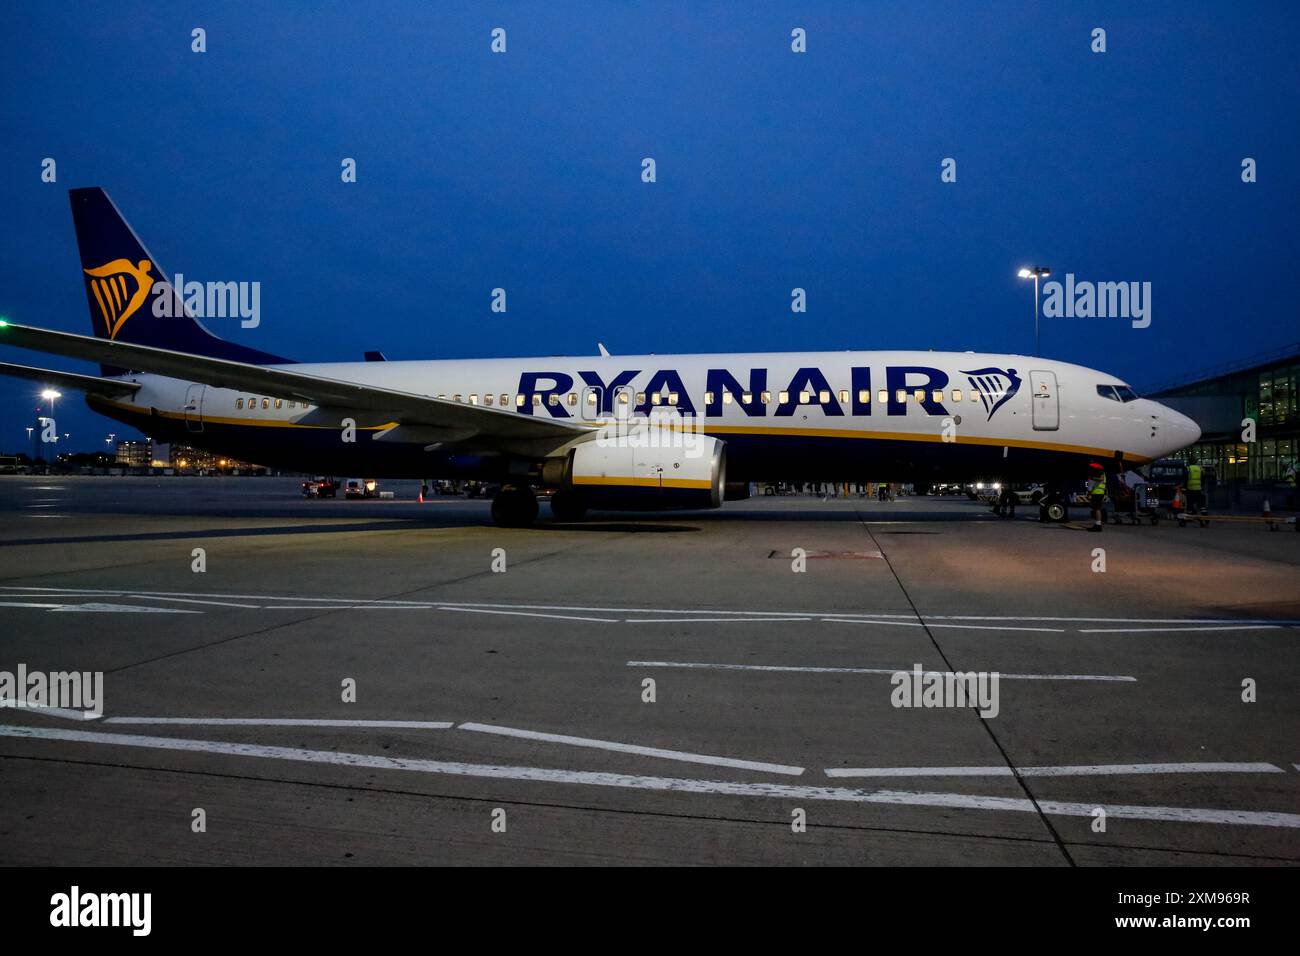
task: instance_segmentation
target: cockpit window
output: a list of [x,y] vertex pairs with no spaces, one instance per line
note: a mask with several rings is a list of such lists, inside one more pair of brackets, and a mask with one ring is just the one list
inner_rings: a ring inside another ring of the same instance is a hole
[[1096,388],[1098,395],[1109,400],[1125,403],[1131,402],[1137,400],[1137,396],[1129,386],[1123,385],[1098,385]]

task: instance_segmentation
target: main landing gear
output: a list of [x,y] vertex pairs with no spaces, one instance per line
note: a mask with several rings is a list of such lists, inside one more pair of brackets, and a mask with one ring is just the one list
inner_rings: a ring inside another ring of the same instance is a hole
[[493,499],[491,510],[493,520],[498,526],[515,528],[531,526],[537,519],[539,510],[535,494],[530,487],[504,486]]

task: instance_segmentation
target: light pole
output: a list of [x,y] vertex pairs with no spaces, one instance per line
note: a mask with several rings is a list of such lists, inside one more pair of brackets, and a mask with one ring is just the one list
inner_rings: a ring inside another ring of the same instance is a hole
[[1049,267],[1035,266],[1031,268],[1021,268],[1017,275],[1023,279],[1034,278],[1034,319],[1035,341],[1035,357],[1039,356],[1040,348],[1038,297],[1039,291],[1039,280],[1051,275],[1051,271]]

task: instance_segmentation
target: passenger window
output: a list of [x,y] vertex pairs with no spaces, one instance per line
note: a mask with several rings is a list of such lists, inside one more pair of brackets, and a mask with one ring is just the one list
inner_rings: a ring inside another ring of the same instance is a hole
[[509,393],[502,393],[499,400],[499,404],[501,407],[505,407],[509,405]]
[[478,405],[478,395],[475,393],[469,395],[469,404],[476,406]]
[[879,389],[877,396],[877,401],[882,404],[888,403],[888,392],[884,389]]
[[932,398],[933,402],[937,403],[941,403],[943,400],[943,392],[939,389],[935,389],[932,393]]
[[779,393],[779,403],[783,405],[789,403],[789,393],[785,390],[781,390]]
[[548,396],[548,406],[555,407],[560,405],[560,399],[558,394],[553,393]]
[[490,393],[486,393],[484,396],[484,406],[492,406],[494,403],[494,395]]
[[741,400],[743,404],[748,405],[752,403],[753,399],[752,393],[747,392],[742,394],[742,398]]
[[847,404],[849,400],[849,392],[846,390],[840,390],[839,396],[839,400],[841,404]]
[[452,395],[452,401],[459,403],[463,400],[461,394],[457,393]]
[[586,404],[590,406],[595,406],[597,403],[597,397],[595,391],[588,391],[586,398]]
[[642,392],[638,392],[636,396],[636,403],[638,406],[642,405],[646,403],[646,393]]
[[625,391],[620,391],[618,394],[618,403],[621,405],[627,405],[629,400],[629,393]]
[[800,391],[799,396],[799,404],[807,404],[811,401],[811,396],[810,392],[806,391]]
[[650,395],[652,405],[660,405],[663,400],[663,395],[657,392]]
[[521,393],[516,396],[516,406],[522,408],[525,404],[525,400],[526,396]]
[[263,397],[261,404],[262,409],[269,409],[270,405],[269,399]]
[[675,406],[678,404],[679,394],[671,391],[668,395],[668,404]]
[[951,399],[954,403],[958,403],[962,401],[962,393],[960,389],[953,389],[951,393]]
[[896,389],[895,399],[898,404],[905,404],[907,397],[907,393],[905,389]]
[[761,403],[766,405],[771,403],[772,393],[766,390],[761,393]]
[[866,389],[860,389],[858,392],[858,400],[859,404],[870,404],[870,392]]
[[537,394],[533,394],[532,399],[532,403],[533,407],[542,407],[542,399],[541,395]]
[[704,394],[704,401],[706,405],[711,405],[714,401],[714,392],[709,391]]
[[733,394],[727,390],[722,393],[723,404],[728,405],[733,404]]
[[915,389],[913,393],[914,399],[917,403],[923,403],[926,398],[926,393],[924,389]]
[[823,404],[828,403],[831,399],[831,393],[827,390],[821,390],[818,394],[818,401]]
[[238,409],[242,409],[244,405],[243,397],[240,397],[235,400],[235,407]]

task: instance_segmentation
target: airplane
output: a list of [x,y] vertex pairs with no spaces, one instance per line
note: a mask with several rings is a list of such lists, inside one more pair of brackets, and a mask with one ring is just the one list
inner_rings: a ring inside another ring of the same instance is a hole
[[363,362],[305,363],[221,339],[195,318],[189,301],[149,253],[102,187],[70,189],[70,201],[94,335],[80,335],[0,320],[0,343],[101,364],[99,377],[0,362],[1,372],[83,392],[90,408],[161,441],[176,442],[285,470],[393,478],[475,479],[501,485],[492,503],[492,520],[506,527],[530,526],[539,516],[538,494],[548,491],[555,520],[577,521],[589,510],[713,509],[745,494],[753,481],[955,481],[986,477],[1045,480],[1083,478],[1091,464],[1138,466],[1196,442],[1201,430],[1190,418],[1137,394],[1116,376],[1073,364],[1023,355],[920,351],[867,351],[652,355],[608,355],[589,357],[390,361],[372,351]]

